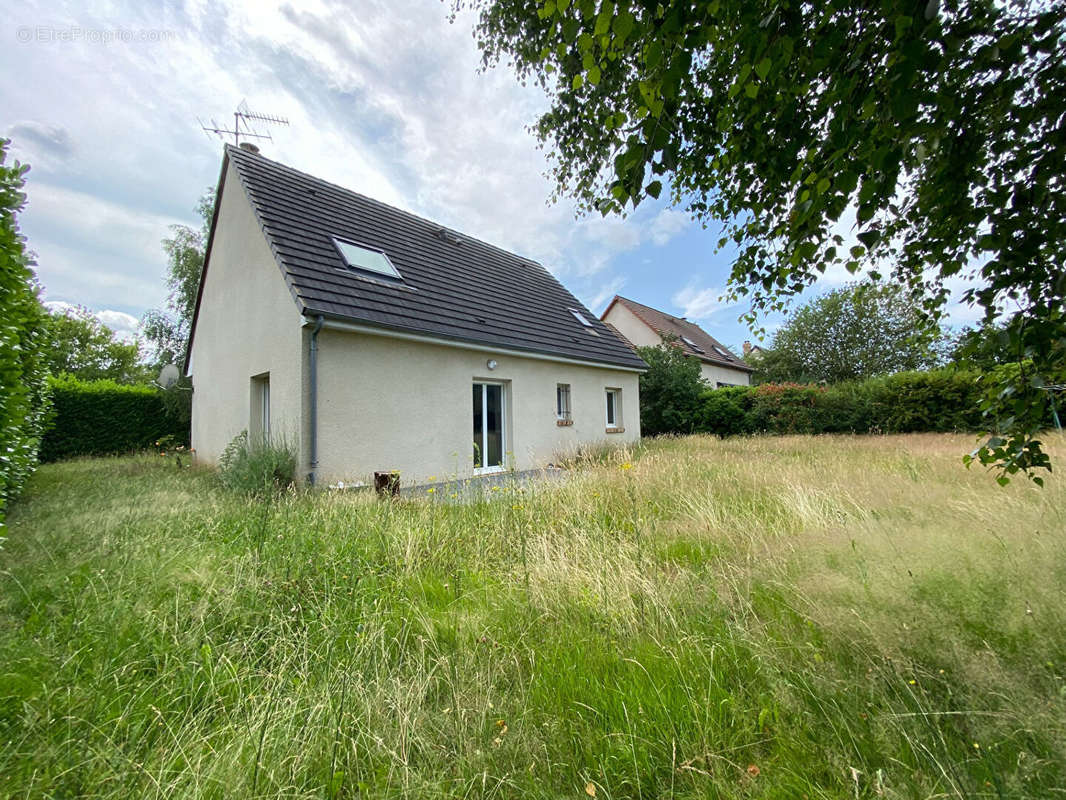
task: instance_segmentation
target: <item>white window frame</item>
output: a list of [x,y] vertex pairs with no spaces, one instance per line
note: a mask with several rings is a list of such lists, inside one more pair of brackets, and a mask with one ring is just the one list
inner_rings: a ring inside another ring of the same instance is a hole
[[[345,270],[359,274],[370,274],[400,281],[404,280],[402,275],[384,250],[379,248],[347,240],[337,237],[333,237],[333,243],[340,254],[345,264]],[[389,269],[384,270],[353,263],[349,260],[349,255],[345,251],[345,247],[350,247],[376,254],[382,256]]]
[[251,381],[252,389],[252,418],[249,433],[263,441],[269,441],[271,433],[270,416],[270,373],[266,372],[252,377]]
[[[616,387],[607,387],[605,390],[605,422],[607,428],[618,428],[622,427],[619,419],[621,407],[621,389]],[[607,399],[608,395],[612,398],[610,403]],[[614,420],[610,419],[613,411]]]
[[507,450],[507,384],[503,382],[479,379],[472,380],[473,385],[482,385],[482,428],[481,437],[482,457],[484,461],[485,444],[487,437],[487,386],[491,385],[500,387],[500,394],[501,452],[501,464],[492,466],[473,467],[474,474],[491,474],[505,471],[505,466]]
[[586,328],[593,328],[594,326],[592,322],[587,318],[583,312],[577,309],[571,308],[569,310],[574,317]]
[[[556,392],[556,419],[562,421],[570,421],[572,418],[572,397],[571,384],[567,383],[557,383]],[[560,401],[565,395],[565,409],[560,408]]]

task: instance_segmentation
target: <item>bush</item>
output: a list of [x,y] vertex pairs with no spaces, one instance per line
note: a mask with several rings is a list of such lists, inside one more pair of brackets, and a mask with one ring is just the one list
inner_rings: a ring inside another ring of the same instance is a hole
[[968,371],[941,369],[925,372],[906,372],[884,377],[825,386],[785,383],[704,391],[694,421],[696,430],[722,436],[758,433],[787,434],[944,432],[981,430],[989,426],[980,411],[981,375]]
[[243,431],[226,446],[219,460],[219,479],[224,487],[231,490],[252,494],[264,494],[291,486],[295,483],[297,460],[295,449],[286,440],[274,439],[262,439],[249,437],[247,431]]
[[47,315],[40,302],[32,261],[26,250],[26,242],[19,229],[17,215],[25,205],[24,176],[28,168],[16,162],[9,167],[5,163],[8,140],[0,138],[0,530],[3,530],[6,506],[17,496],[36,464],[41,436],[47,419],[48,407],[47,375],[45,345]]
[[707,387],[701,377],[700,361],[689,357],[668,339],[662,346],[638,348],[638,352],[648,365],[648,370],[641,374],[639,384],[641,428],[645,435],[655,435],[665,433],[690,433],[694,431],[703,393]]
[[68,376],[50,380],[54,409],[52,422],[42,441],[40,455],[42,461],[53,461],[78,455],[105,455],[146,449],[165,437],[172,437],[179,444],[189,444],[189,429],[187,423],[167,410],[162,391],[154,387],[121,385],[109,380],[87,382]]

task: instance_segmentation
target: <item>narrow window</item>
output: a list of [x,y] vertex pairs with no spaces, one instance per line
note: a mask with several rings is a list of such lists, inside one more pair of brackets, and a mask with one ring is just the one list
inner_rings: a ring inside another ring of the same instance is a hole
[[620,427],[619,422],[621,415],[620,410],[621,389],[613,388],[608,388],[606,391],[606,426],[609,428],[615,428]]
[[271,434],[270,417],[270,391],[269,372],[251,378],[251,417],[249,427],[249,432],[253,437],[264,441],[269,440]]
[[557,420],[561,422],[569,422],[571,419],[571,392],[569,384],[557,384]]

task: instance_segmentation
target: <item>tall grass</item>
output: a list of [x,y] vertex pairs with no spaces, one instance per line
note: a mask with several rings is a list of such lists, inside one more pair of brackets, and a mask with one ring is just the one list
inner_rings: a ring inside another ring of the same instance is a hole
[[[490,491],[468,503],[440,502],[436,496],[385,502],[363,495],[297,492],[254,498],[223,491],[212,475],[148,457],[75,461],[43,467],[10,517],[10,536],[0,558],[0,797],[569,797],[644,798],[671,797],[1056,797],[1066,785],[1066,543],[1066,487],[1056,478],[1042,491],[1018,481],[1004,489],[958,463],[966,437],[931,436],[729,440],[694,437],[654,442],[637,453],[587,457],[566,482]],[[1052,452],[1066,458],[1066,443],[1056,438]]]

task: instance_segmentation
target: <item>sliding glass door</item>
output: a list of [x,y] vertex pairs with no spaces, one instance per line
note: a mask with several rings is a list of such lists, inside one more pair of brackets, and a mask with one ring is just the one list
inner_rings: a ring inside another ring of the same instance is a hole
[[474,382],[473,387],[473,457],[475,469],[487,471],[502,469],[505,446],[504,441],[504,387],[500,383]]

